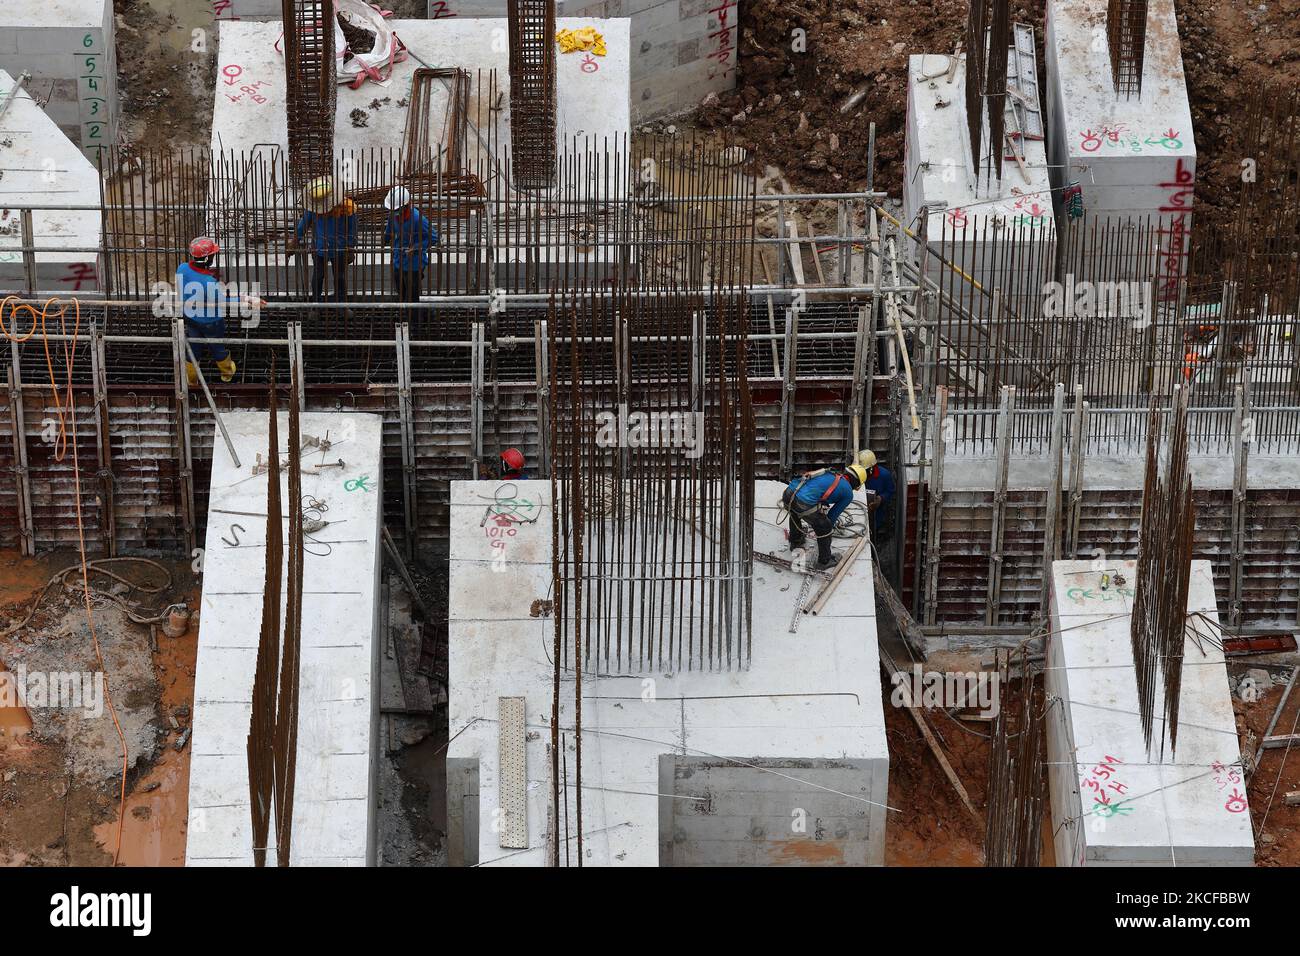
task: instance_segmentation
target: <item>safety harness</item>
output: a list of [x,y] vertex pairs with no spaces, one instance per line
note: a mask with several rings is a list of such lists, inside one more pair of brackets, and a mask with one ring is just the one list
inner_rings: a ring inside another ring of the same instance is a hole
[[828,500],[844,477],[842,474],[836,474],[833,481],[819,498],[817,504],[805,507],[801,510],[796,509],[797,497],[799,492],[809,480],[818,477],[827,473],[828,469],[823,468],[815,471],[804,473],[799,483],[795,488],[791,496],[790,508],[800,518],[818,511],[824,514],[828,514],[832,507]]

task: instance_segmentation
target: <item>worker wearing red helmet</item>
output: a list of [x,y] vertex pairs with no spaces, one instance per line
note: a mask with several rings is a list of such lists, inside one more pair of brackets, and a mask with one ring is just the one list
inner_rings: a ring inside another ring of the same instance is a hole
[[527,476],[524,472],[525,462],[524,454],[515,448],[508,448],[501,453],[500,457],[498,473],[501,480],[527,480]]
[[[177,268],[176,285],[185,323],[186,336],[195,358],[201,361],[209,357],[215,359],[223,383],[232,381],[236,371],[236,365],[224,344],[212,340],[226,337],[225,315],[240,303],[265,304],[261,299],[230,294],[222,284],[215,267],[215,259],[221,248],[214,239],[205,236],[194,239],[189,245],[189,259]],[[192,362],[186,361],[186,369],[188,384],[194,388],[199,384],[197,371]]]

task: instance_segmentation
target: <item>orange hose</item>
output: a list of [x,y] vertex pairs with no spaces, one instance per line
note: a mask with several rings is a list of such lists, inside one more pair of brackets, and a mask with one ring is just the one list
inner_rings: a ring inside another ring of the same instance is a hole
[[[88,569],[81,498],[81,481],[78,450],[75,438],[75,399],[73,389],[73,371],[75,364],[75,353],[81,326],[80,302],[72,298],[75,314],[71,338],[63,343],[66,384],[67,414],[73,425],[72,457],[76,492],[74,496],[84,600],[88,626],[103,685],[106,702],[122,747],[122,769],[120,778],[118,824],[113,860],[114,867],[119,863],[124,824],[126,779],[129,765],[128,746],[112,699],[107,672],[95,625],[88,578]],[[53,298],[46,301],[38,316],[34,306],[11,301],[17,297],[9,296],[0,302],[0,332],[11,341],[24,343],[35,335],[39,324],[58,421],[54,460],[61,462],[66,456],[68,442],[66,421],[50,349],[47,324],[53,306],[58,306],[59,334],[68,335],[66,317],[68,306]],[[6,315],[15,321],[24,311],[30,316],[32,324],[25,336],[11,332],[5,322]]]

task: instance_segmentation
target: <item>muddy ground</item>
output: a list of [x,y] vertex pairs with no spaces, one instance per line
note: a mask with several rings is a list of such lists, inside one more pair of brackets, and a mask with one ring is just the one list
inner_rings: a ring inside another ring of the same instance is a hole
[[[101,671],[81,594],[55,588],[25,626],[0,641],[0,663],[31,695],[51,673],[79,676],[77,700],[28,698],[26,708],[0,708],[0,834],[0,865],[110,865],[117,850],[125,742],[127,796],[123,815],[120,863],[128,865],[174,865],[182,862],[188,785],[188,723],[193,694],[193,670],[197,633],[193,626],[181,637],[167,638],[160,628],[133,623],[119,606],[99,596],[93,600],[91,614],[104,665]],[[6,553],[0,561],[0,631],[9,631],[23,620],[52,573],[77,561],[74,554],[61,553],[30,561]],[[194,603],[198,592],[187,562],[168,562],[162,570],[116,565],[112,569],[135,583],[160,585],[160,592],[145,596],[119,587],[120,596],[138,610],[159,611],[176,602]],[[107,677],[107,696],[103,696],[101,674]]]
[[[1300,867],[1300,806],[1286,806],[1284,799],[1285,792],[1300,790],[1300,748],[1265,749],[1255,773],[1250,776],[1247,794],[1255,836],[1257,865]],[[1237,695],[1234,704],[1243,753],[1253,753],[1264,735],[1284,692],[1284,684],[1289,672],[1286,665],[1300,665],[1296,655],[1264,658],[1285,663],[1269,666],[1273,680],[1272,686],[1254,702],[1245,702]],[[1286,707],[1279,716],[1273,735],[1296,733],[1300,722],[1300,689],[1292,692]],[[1229,673],[1234,680],[1261,666],[1260,662],[1243,660],[1230,665]],[[1224,781],[1226,789],[1236,782],[1229,778]]]
[[[189,786],[189,726],[193,703],[199,617],[180,638],[131,622],[120,609],[98,598],[92,608],[118,724],[105,706],[96,713],[85,696],[82,708],[0,707],[0,866],[111,865],[115,855],[124,866],[184,866]],[[406,866],[437,865],[444,863],[446,710],[437,686],[418,687],[418,634],[402,678],[397,677],[400,642],[390,634],[384,652],[385,672],[396,692],[385,695],[381,726],[379,839],[381,864]],[[54,590],[24,627],[0,641],[0,666],[11,678],[52,672],[97,672],[81,595]],[[54,573],[77,562],[77,554],[62,552],[31,559],[0,551],[0,634],[24,620],[36,596]],[[202,584],[185,561],[165,561],[173,583],[151,599],[157,609],[181,600],[196,608]],[[427,606],[445,608],[445,578],[417,568]],[[399,582],[393,589],[397,627],[409,627],[415,619]],[[123,753],[116,726],[120,724],[127,743],[126,793],[120,842],[118,829]],[[445,632],[433,664],[445,674]],[[132,580],[159,580],[133,570],[121,572]]]
[[[906,102],[906,64],[909,53],[950,53],[965,33],[966,0],[805,0],[793,3],[768,0],[741,2],[740,72],[737,89],[698,111],[699,125],[726,130],[763,162],[781,168],[796,187],[810,191],[840,191],[866,187],[868,123],[877,124],[876,187],[900,194]],[[1239,188],[1242,153],[1234,121],[1247,97],[1268,83],[1294,82],[1300,74],[1300,8],[1294,0],[1219,0],[1176,4],[1198,152],[1196,205],[1205,222],[1217,225],[1229,218]],[[1045,7],[1042,0],[1012,0],[1012,19],[1035,26],[1041,54]],[[806,53],[792,50],[794,30],[807,31]],[[839,109],[852,94],[865,88],[866,96],[846,113]]]
[[[877,127],[875,186],[897,196],[901,191],[907,60],[909,54],[951,52],[964,35],[967,0],[805,0],[795,3],[749,0],[740,4],[739,78],[736,90],[708,100],[695,116],[673,123],[722,131],[753,152],[758,168],[776,167],[796,190],[841,191],[865,188],[868,177],[868,123]],[[1300,9],[1295,0],[1220,0],[1176,5],[1198,149],[1196,206],[1207,224],[1220,225],[1229,218],[1239,190],[1242,148],[1234,121],[1249,96],[1268,83],[1294,82],[1300,75]],[[138,147],[205,146],[209,143],[217,39],[209,0],[116,0],[123,140]],[[1012,18],[1035,26],[1041,55],[1045,8],[1043,0],[1012,0]],[[395,0],[385,5],[399,17],[424,17],[425,0]],[[840,107],[860,90],[866,94],[846,113]],[[806,31],[806,42],[796,51],[796,30]]]

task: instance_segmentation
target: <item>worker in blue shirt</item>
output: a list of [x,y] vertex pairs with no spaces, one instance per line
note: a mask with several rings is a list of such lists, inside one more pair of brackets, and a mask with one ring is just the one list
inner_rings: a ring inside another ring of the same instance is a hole
[[423,273],[429,262],[429,250],[439,242],[438,233],[432,224],[413,204],[409,189],[396,185],[386,196],[383,206],[391,212],[383,236],[384,243],[391,243],[394,286],[401,302],[419,302]]
[[[223,383],[232,381],[237,369],[228,349],[224,344],[207,340],[226,338],[225,318],[241,303],[257,306],[266,304],[261,298],[232,294],[223,285],[216,272],[215,261],[220,248],[215,240],[207,236],[195,238],[189,245],[189,260],[178,267],[176,275],[176,287],[185,324],[186,339],[197,360],[215,358]],[[185,364],[188,383],[192,388],[199,385],[198,373],[193,363],[187,360]]]
[[872,517],[872,532],[873,538],[877,537],[896,491],[895,480],[892,472],[877,462],[876,454],[869,450],[865,450],[859,453],[859,464],[865,471],[867,476],[864,484],[867,490],[873,493],[869,497],[868,509]]
[[356,207],[352,200],[341,195],[332,176],[323,176],[312,180],[306,187],[304,201],[306,208],[296,224],[294,237],[288,245],[289,252],[301,248],[310,233],[310,250],[313,256],[312,288],[314,301],[322,301],[327,267],[332,269],[334,278],[334,301],[343,302],[347,296],[346,267],[354,261],[358,230]]
[[811,528],[817,540],[819,558],[814,569],[823,570],[833,567],[840,560],[832,551],[831,542],[835,524],[853,499],[853,493],[864,485],[867,475],[866,470],[855,462],[842,469],[822,469],[804,474],[792,480],[784,491],[782,501],[789,514],[789,542],[791,550],[802,549],[806,539],[805,525]]

